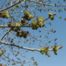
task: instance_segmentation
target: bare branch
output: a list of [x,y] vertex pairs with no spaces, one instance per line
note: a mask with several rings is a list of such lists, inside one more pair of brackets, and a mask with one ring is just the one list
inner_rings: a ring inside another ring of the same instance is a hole
[[11,29],[7,31],[1,39],[2,41],[4,37],[8,34],[9,34],[10,31],[11,33]]
[[1,10],[0,11],[1,12],[5,10],[7,10],[13,7],[18,4],[19,4],[24,0],[18,0],[20,1],[8,7]]
[[[0,44],[7,45],[7,46],[11,46],[23,49],[25,50],[34,51],[40,52],[41,48],[37,49],[36,48],[32,48],[21,46],[17,45],[13,43],[10,43],[3,40],[1,41],[0,39]],[[47,50],[49,51],[53,51],[53,48],[51,47]],[[59,46],[59,48],[57,49],[59,49],[63,46]]]
[[0,25],[0,28],[8,28],[8,26],[6,25]]
[[11,46],[23,49],[31,51],[38,51],[39,53],[40,49],[30,48],[17,45],[13,44],[15,43],[10,43],[3,40],[1,41],[0,39],[0,44],[7,45],[7,46]]

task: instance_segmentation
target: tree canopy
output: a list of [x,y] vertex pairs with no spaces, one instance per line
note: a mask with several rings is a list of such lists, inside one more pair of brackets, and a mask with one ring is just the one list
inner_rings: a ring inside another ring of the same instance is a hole
[[[54,53],[54,55],[57,55],[59,50],[63,47],[58,41],[59,41],[56,35],[57,35],[56,32],[57,32],[54,26],[53,27],[53,23],[54,25],[57,18],[61,20],[62,18],[62,16],[57,17],[59,16],[56,14],[61,13],[66,11],[66,3],[65,5],[66,1],[64,0],[58,0],[54,2],[53,1],[55,0],[0,0],[0,59],[1,63],[0,61],[0,66],[25,66],[26,63],[29,66],[31,66],[33,64],[34,66],[38,66],[38,63],[33,54],[34,52],[34,54],[45,55],[49,57],[52,57],[52,55],[50,54]],[[66,18],[63,19],[66,21]]]

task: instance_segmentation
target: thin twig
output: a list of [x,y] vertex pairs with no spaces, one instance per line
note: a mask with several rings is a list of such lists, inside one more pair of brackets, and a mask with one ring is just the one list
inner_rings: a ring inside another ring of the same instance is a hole
[[9,34],[10,31],[11,33],[11,29],[7,31],[1,39],[2,41],[4,37],[8,34]]
[[8,26],[6,25],[0,25],[0,28],[8,28]]
[[[1,12],[5,10],[7,10],[15,6],[16,5],[21,3],[22,1],[23,0],[18,0],[20,1],[8,7],[1,10],[0,11]],[[45,6],[54,6],[55,7],[55,4],[47,4],[43,3],[44,7]],[[66,7],[66,5],[63,5],[59,6],[61,5],[56,5],[56,6],[61,7]],[[38,4],[42,4],[42,3],[33,1],[29,1],[31,2],[38,3]]]
[[[17,45],[14,43],[9,43],[3,40],[2,42],[0,39],[0,45],[3,44],[4,45],[11,46],[23,49],[25,50],[34,51],[40,52],[41,48],[35,49],[37,48],[32,48],[21,46]],[[53,48],[51,46],[48,51],[53,51]],[[58,49],[61,49],[63,47],[61,46],[60,45]]]
[[23,49],[31,51],[38,51],[39,53],[40,49],[30,48],[17,45],[16,45],[13,43],[9,43],[5,41],[1,41],[0,39],[0,45],[3,44],[4,45],[11,46]]
[[15,6],[16,5],[21,3],[22,1],[23,0],[18,0],[20,1],[8,7],[1,10],[0,11],[1,12],[5,10],[7,10]]

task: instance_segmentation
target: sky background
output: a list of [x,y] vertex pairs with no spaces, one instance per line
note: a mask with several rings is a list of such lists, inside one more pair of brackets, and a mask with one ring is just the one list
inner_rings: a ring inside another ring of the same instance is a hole
[[[41,54],[37,52],[32,52],[34,53],[29,52],[24,54],[25,55],[27,59],[31,57],[35,57],[35,61],[36,59],[38,63],[38,66],[66,66],[66,21],[63,19],[66,18],[66,11],[63,10],[63,7],[61,7],[61,10],[63,11],[59,12],[58,12],[58,8],[55,8],[57,11],[56,13],[55,11],[56,15],[53,21],[50,20],[46,21],[46,29],[45,27],[40,29],[40,28],[36,31],[37,30],[33,30],[30,28],[24,28],[22,29],[29,30],[31,34],[41,40],[42,41],[35,40],[37,41],[32,42],[33,39],[30,37],[26,38],[29,39],[29,42],[25,43],[24,42],[22,43],[20,42],[19,44],[18,40],[26,41],[24,40],[26,39],[21,38],[17,38],[17,37],[14,39],[16,43],[20,45],[21,47],[21,44],[24,46],[37,48],[38,46],[39,48],[38,44],[42,44],[42,46],[45,46],[45,42],[46,44],[48,40],[51,40],[55,38],[58,38],[58,42],[57,40],[58,45],[60,45],[64,47],[60,50],[59,51],[57,56],[52,53],[54,52],[50,52],[51,57],[48,58],[47,56],[43,55],[41,55]],[[34,9],[34,11],[38,17],[40,15],[46,18],[47,18],[48,14],[48,11],[43,12],[39,13],[38,11]],[[50,38],[47,39],[46,37],[44,40],[45,35],[47,35],[47,31],[50,29],[52,28],[56,30],[56,33],[55,34],[51,33],[51,34],[47,36]],[[7,57],[8,55],[11,59],[12,58],[16,59],[16,57],[15,57],[10,53],[12,52],[11,48],[7,47],[9,48],[5,47],[7,51],[6,55],[7,53]],[[5,60],[3,60],[0,56],[0,63],[9,64],[9,66],[12,66],[10,63]],[[3,19],[5,20],[1,19],[0,20],[0,24],[4,24],[10,20],[7,19]],[[0,33],[0,37],[4,36],[3,35],[3,33],[4,35],[7,29],[2,30],[1,28],[0,31],[1,29]],[[52,4],[53,3],[60,1],[60,3],[65,4],[66,4],[66,2],[63,2],[63,0],[52,0]],[[3,3],[5,0],[0,0],[0,11],[2,8],[1,7]],[[14,36],[15,38],[14,33],[13,33],[8,36],[11,37],[12,35],[12,39]],[[53,42],[47,45],[49,45],[50,46],[55,44],[52,44],[55,42]],[[19,13],[19,15],[17,13],[17,17],[14,18],[17,18],[21,13]],[[20,54],[18,57],[21,58],[22,58]],[[25,64],[25,66],[29,66],[28,64]],[[43,37],[39,38],[39,36],[40,35]],[[17,49],[15,50],[20,50],[18,49],[14,48],[14,50]],[[21,66],[17,64],[16,66]],[[51,23],[51,26],[48,24]],[[38,31],[41,30],[41,33]],[[17,19],[17,20],[18,21],[20,18]],[[33,65],[30,64],[30,66],[31,66]],[[18,8],[17,11],[19,11]],[[12,15],[15,16],[15,14]],[[28,43],[31,42],[31,44]],[[22,50],[19,51],[22,52]],[[53,8],[54,10],[54,7],[52,7]],[[52,12],[54,11],[49,11]],[[61,15],[61,20],[60,18]],[[31,8],[30,10],[32,10]]]

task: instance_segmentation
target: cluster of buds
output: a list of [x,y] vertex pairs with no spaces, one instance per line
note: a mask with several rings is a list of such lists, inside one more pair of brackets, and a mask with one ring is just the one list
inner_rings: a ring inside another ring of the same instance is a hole
[[48,51],[49,53],[49,47],[43,47],[45,48],[40,48],[40,53],[43,54],[47,55],[49,57]]
[[37,19],[37,23],[39,27],[45,26],[44,25],[44,18],[42,17],[38,17]]
[[16,31],[16,32],[20,30],[20,27],[25,25],[26,24],[28,23],[24,20],[21,20],[21,22],[10,22],[8,23],[8,27],[11,28],[12,31]]
[[0,18],[10,18],[10,16],[8,10],[7,10],[0,12]]
[[28,36],[29,32],[28,31],[24,31],[20,29],[22,25],[23,26],[28,23],[24,20],[21,20],[21,22],[12,22],[8,23],[8,26],[11,30],[12,31],[16,32],[16,36],[21,37],[27,38],[26,37]]
[[56,45],[52,47],[55,55],[57,55],[57,51],[62,48],[62,46],[58,46]]
[[27,20],[31,20],[33,17],[33,16],[30,11],[26,10],[24,10],[24,17],[23,18]]
[[62,48],[62,46],[59,46],[55,45],[50,48],[48,47],[40,48],[40,53],[43,54],[47,55],[49,58],[50,56],[48,52],[51,51],[53,51],[56,56],[58,51],[58,50]]
[[13,31],[18,32],[16,31],[20,30],[21,22],[10,22],[9,24],[8,22],[8,27]]
[[33,20],[31,25],[32,29],[36,29],[40,27],[43,27],[44,25],[44,18],[42,17],[38,17],[37,20]]
[[19,31],[16,33],[16,36],[26,38],[29,34],[29,32],[27,31],[21,31],[23,30]]
[[[28,37],[26,36],[30,33],[26,31],[21,31],[21,27],[27,25],[30,27],[32,27],[32,29],[35,29],[33,30],[43,27],[45,25],[45,21],[44,17],[40,16],[36,18],[38,19],[34,20],[32,20],[34,16],[33,16],[31,12],[27,10],[24,10],[24,16],[23,16],[21,21],[19,22],[10,22],[9,21],[8,26],[11,30],[11,31],[15,31],[17,36],[21,37],[25,37],[23,38]],[[0,18],[2,16],[4,18],[9,18],[10,16],[8,11],[6,10],[0,13]],[[51,20],[55,19],[54,18],[54,14],[50,13],[48,15]],[[28,23],[29,21],[30,19],[32,21],[31,24]],[[27,22],[27,21],[28,21],[28,22]]]
[[[44,26],[44,18],[40,16],[40,18],[39,16],[36,20],[32,20],[32,23],[29,25],[33,28],[31,29],[36,29],[40,27]],[[23,19],[28,20],[34,19],[32,18],[35,16],[32,15],[30,11],[26,10],[24,10],[24,14]]]
[[24,31],[20,29],[21,25],[22,27],[24,23],[25,25],[24,21],[22,25],[22,20],[21,22],[17,22],[16,24],[16,22],[12,23],[12,22],[8,24],[8,26],[11,30],[12,31],[16,32],[16,36],[21,37],[27,38],[26,37],[28,36],[29,32],[28,31]]
[[54,20],[54,15],[55,15],[57,14],[49,13],[48,14],[50,20]]

